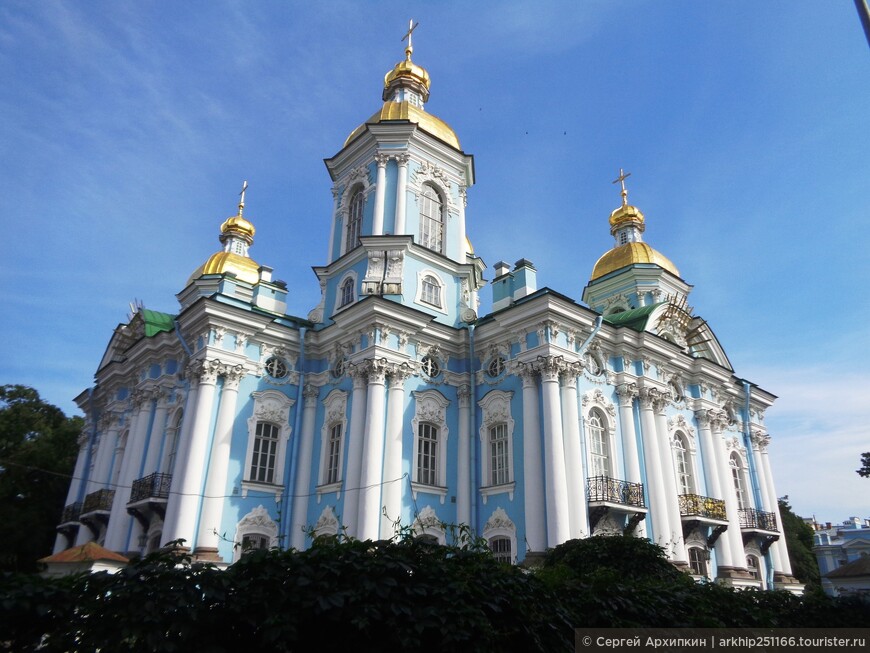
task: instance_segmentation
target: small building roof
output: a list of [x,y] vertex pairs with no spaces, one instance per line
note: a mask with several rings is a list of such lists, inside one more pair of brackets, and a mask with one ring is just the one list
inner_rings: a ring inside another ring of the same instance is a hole
[[70,563],[103,561],[112,561],[124,563],[128,563],[129,559],[105,548],[92,541],[79,546],[73,547],[50,556],[40,559],[39,562],[46,563]]
[[828,573],[825,577],[829,579],[836,578],[841,578],[870,577],[870,556],[864,555]]

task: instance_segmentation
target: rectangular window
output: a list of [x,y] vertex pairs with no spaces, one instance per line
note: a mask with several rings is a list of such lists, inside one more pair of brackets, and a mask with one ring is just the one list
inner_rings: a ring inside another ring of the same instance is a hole
[[331,428],[328,443],[328,448],[327,467],[325,477],[326,484],[331,484],[339,481],[342,428],[342,424],[336,424]]
[[274,483],[275,468],[279,431],[276,425],[264,422],[257,422],[249,480],[258,482],[269,483]]
[[433,425],[424,423],[419,425],[418,438],[417,465],[417,482],[427,485],[437,486],[437,449],[438,429]]
[[491,475],[491,484],[495,486],[510,483],[509,472],[508,447],[507,434],[507,426],[504,424],[498,424],[490,429],[490,453]]
[[489,542],[489,546],[494,558],[498,561],[508,564],[512,564],[513,558],[511,547],[511,540],[507,537],[494,537]]

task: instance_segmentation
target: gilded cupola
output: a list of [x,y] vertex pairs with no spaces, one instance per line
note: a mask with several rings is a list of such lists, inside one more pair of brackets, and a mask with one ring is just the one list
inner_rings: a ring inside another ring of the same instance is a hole
[[642,235],[645,230],[645,219],[643,213],[636,207],[629,204],[627,200],[628,193],[625,186],[625,179],[632,173],[625,173],[620,169],[620,176],[613,182],[622,184],[622,205],[610,213],[609,221],[610,230],[615,239],[615,246],[598,259],[594,267],[590,280],[594,280],[630,265],[639,264],[651,264],[656,265],[679,277],[679,272],[676,266],[665,256],[642,241]]
[[260,280],[259,265],[248,256],[248,248],[252,245],[255,232],[255,226],[243,216],[244,205],[247,182],[244,182],[239,202],[237,214],[226,219],[221,225],[219,239],[223,246],[223,250],[214,254],[202,265],[195,270],[188,281],[188,283],[204,275],[222,275],[231,274],[241,281],[254,285]]

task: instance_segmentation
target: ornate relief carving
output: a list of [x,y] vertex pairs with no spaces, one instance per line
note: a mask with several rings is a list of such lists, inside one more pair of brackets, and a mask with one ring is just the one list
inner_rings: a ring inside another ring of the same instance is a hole
[[334,535],[338,535],[339,526],[339,522],[332,506],[326,506],[322,512],[314,526],[314,531],[315,537]]
[[616,392],[620,402],[620,405],[630,407],[634,398],[638,397],[638,389],[636,384],[632,383],[630,384],[621,384],[616,387]]
[[763,429],[752,428],[750,437],[753,447],[761,452],[765,452],[771,440],[771,439],[768,433]]
[[273,521],[268,512],[263,505],[259,505],[242,518],[238,525],[239,531],[243,530],[256,531],[276,537],[278,532],[277,524]]
[[217,326],[213,328],[214,339],[213,341],[216,346],[220,346],[223,342],[224,337],[226,333],[226,328],[223,326]]
[[606,398],[600,389],[593,389],[584,393],[581,403],[586,414],[592,407],[597,407],[605,411],[611,417],[616,417],[616,408],[613,403]]
[[384,153],[379,152],[374,155],[374,159],[376,163],[379,168],[384,168],[392,157],[391,155]]
[[484,525],[484,532],[495,530],[516,531],[516,527],[514,523],[500,506],[492,514]]

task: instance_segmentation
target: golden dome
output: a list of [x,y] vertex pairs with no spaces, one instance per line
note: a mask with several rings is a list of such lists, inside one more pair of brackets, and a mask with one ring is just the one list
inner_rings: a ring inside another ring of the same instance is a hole
[[188,280],[188,284],[201,276],[215,274],[224,275],[231,272],[241,281],[254,285],[260,281],[259,264],[252,259],[229,252],[219,252],[214,254],[201,266],[195,270]]
[[449,125],[435,116],[424,111],[406,101],[396,102],[386,101],[382,108],[352,132],[345,141],[344,146],[346,146],[365,131],[366,125],[392,121],[406,121],[417,124],[421,129],[461,151],[458,137]]
[[238,215],[227,218],[221,226],[221,241],[227,237],[232,236],[241,237],[247,241],[248,245],[252,244],[255,232],[255,228],[252,223],[242,217],[241,212]]
[[645,229],[645,219],[643,214],[637,207],[627,204],[623,204],[612,212],[609,219],[612,235],[620,227],[633,223],[637,225],[642,233]]
[[406,59],[396,64],[394,68],[385,75],[384,84],[384,99],[386,100],[389,95],[391,87],[397,82],[410,82],[418,88],[423,96],[423,101],[427,102],[431,83],[430,77],[427,71],[422,67],[412,62],[410,58],[410,53],[407,53]]
[[610,250],[601,257],[594,266],[590,280],[594,280],[627,266],[635,264],[655,264],[678,277],[680,273],[674,264],[662,254],[643,242],[630,242]]

